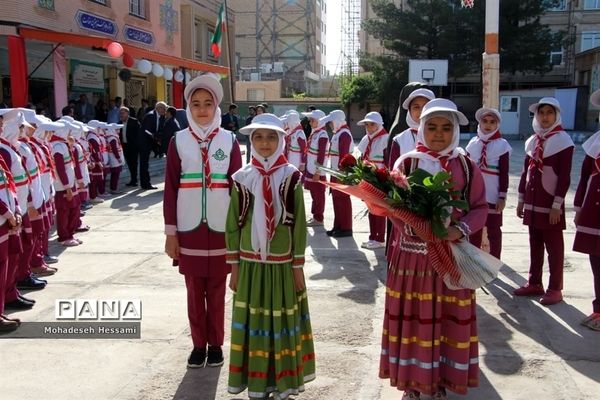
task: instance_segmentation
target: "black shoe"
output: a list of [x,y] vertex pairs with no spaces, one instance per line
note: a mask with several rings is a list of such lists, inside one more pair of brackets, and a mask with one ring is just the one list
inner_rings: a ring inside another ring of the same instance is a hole
[[80,217],[84,217],[86,214],[86,212],[82,210],[80,210]]
[[34,304],[20,299],[21,298],[18,298],[10,302],[5,303],[5,308],[8,309],[24,310],[32,308]]
[[87,232],[90,230],[90,227],[86,225],[84,225],[79,227],[74,231],[78,233]]
[[155,186],[149,185],[151,186],[143,186],[142,189],[147,190],[152,190],[159,189]]
[[194,348],[189,357],[187,367],[190,368],[201,368],[205,366],[206,358],[206,350],[203,348]]
[[45,279],[43,279],[37,276],[37,274],[31,272],[30,277],[36,280],[37,281],[41,282],[45,284],[46,284],[49,282]]
[[25,302],[28,302],[32,304],[34,304],[37,302],[33,299],[30,299],[25,297],[19,293],[18,296],[19,299]]
[[332,228],[334,229],[328,230],[326,232],[327,236],[334,236],[335,233],[339,231],[338,230],[337,228]]
[[215,367],[222,366],[224,362],[224,360],[222,350],[220,346],[209,346],[208,349],[207,364],[205,364],[209,367]]
[[131,187],[136,187],[138,186],[137,182],[130,182],[126,184],[126,186]]
[[46,264],[51,264],[58,263],[58,257],[53,256],[49,255],[44,255],[43,259]]
[[23,280],[19,282],[17,282],[17,286],[16,284],[17,289],[30,290],[39,290],[44,289],[47,283],[46,281],[37,279],[34,277],[30,275],[30,276]]
[[330,236],[337,238],[346,237],[352,237],[353,235],[353,231],[351,230],[339,230],[335,232]]

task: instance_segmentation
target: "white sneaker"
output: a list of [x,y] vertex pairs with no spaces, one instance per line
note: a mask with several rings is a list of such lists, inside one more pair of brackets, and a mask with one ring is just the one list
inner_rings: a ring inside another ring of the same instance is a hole
[[99,204],[104,202],[104,199],[100,198],[101,197],[97,197],[93,199],[88,200],[91,202],[89,203],[95,204]]
[[323,226],[323,221],[319,221],[314,219],[315,218],[312,218],[308,220],[306,225],[309,227]]
[[373,240],[365,246],[363,247],[367,249],[373,250],[386,247],[385,246],[385,242],[381,242],[375,241]]

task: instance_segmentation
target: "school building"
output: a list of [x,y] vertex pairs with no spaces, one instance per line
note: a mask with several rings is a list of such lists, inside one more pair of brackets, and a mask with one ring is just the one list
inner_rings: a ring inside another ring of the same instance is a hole
[[[162,100],[179,108],[183,107],[183,88],[185,83],[200,73],[209,71],[221,74],[226,99],[232,99],[233,85],[228,67],[235,49],[232,45],[218,59],[211,53],[210,44],[221,2],[216,0],[94,0],[57,1],[51,0],[3,0],[0,27],[0,102],[8,106],[24,106],[31,104],[51,117],[57,117],[69,100],[78,99],[80,94],[85,94],[93,106],[100,100],[107,102],[117,96],[129,99],[129,107],[140,108],[142,99]],[[232,10],[227,11],[227,34],[235,35],[235,19]]]

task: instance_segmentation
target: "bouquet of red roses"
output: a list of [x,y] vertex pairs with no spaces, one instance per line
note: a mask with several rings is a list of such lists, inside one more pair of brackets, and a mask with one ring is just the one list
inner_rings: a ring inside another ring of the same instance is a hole
[[340,160],[340,172],[319,165],[319,169],[337,178],[341,183],[321,182],[335,189],[362,199],[367,204],[369,211],[375,214],[401,220],[412,228],[414,232],[426,242],[433,266],[436,271],[450,288],[464,288],[475,289],[493,280],[503,263],[465,241],[450,243],[445,239],[453,208],[468,210],[468,203],[460,197],[460,192],[453,189],[450,174],[444,171],[439,172],[434,175],[417,168],[407,176],[397,169],[390,173],[386,168],[378,168],[373,164],[355,159],[352,155],[347,155]]

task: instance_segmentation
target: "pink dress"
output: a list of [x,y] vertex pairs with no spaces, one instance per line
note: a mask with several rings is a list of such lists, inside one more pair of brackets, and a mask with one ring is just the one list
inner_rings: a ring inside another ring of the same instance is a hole
[[[380,378],[390,379],[390,384],[401,390],[415,390],[428,395],[435,393],[441,387],[462,394],[466,393],[468,387],[476,387],[478,383],[478,344],[475,294],[473,290],[450,290],[435,272],[428,257],[426,243],[411,234],[410,230],[399,220],[393,219],[395,234],[390,245],[389,264],[386,285],[385,311],[380,362]],[[465,191],[471,208],[468,213],[454,212],[453,217],[457,222],[457,226],[466,236],[483,228],[488,211],[482,174],[472,161],[466,159],[471,165],[470,189]],[[465,189],[465,171],[460,159],[452,159],[449,166],[457,191]]]

